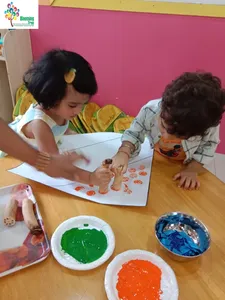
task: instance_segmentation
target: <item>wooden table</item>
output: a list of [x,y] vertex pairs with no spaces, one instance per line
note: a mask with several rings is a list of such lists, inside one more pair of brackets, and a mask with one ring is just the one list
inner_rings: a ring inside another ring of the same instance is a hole
[[[32,181],[27,180],[4,170],[17,165],[19,161],[9,158],[0,160],[0,187],[25,182],[31,184],[39,205],[48,235],[51,236],[58,225],[68,218],[79,215],[93,215],[103,219],[111,225],[116,237],[116,248],[113,256],[129,249],[142,249],[154,252],[162,257],[173,269],[177,277],[180,293],[180,300],[210,300],[225,300],[225,184],[208,172],[201,176],[201,190],[194,192],[190,192],[177,188],[175,183],[171,181],[171,176],[179,170],[179,166],[160,157],[156,154],[154,158],[148,206],[143,208],[129,207],[118,207],[96,204],[61,192]],[[13,300],[29,299],[34,300],[107,300],[104,289],[104,275],[108,262],[95,270],[82,273],[70,270],[60,266],[51,255],[41,263],[7,276],[0,279],[0,299]],[[163,213],[173,211],[182,211],[197,217],[205,223],[211,234],[212,241],[211,248],[202,258],[188,262],[177,262],[170,259],[164,251],[160,249],[154,235],[154,225],[158,217]]]

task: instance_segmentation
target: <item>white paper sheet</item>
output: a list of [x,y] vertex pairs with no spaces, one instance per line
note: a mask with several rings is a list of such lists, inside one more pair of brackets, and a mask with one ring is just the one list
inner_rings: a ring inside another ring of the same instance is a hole
[[[69,181],[70,180],[52,178],[24,163],[14,169],[8,170],[11,172],[67,193],[87,199],[98,203],[114,205],[137,206],[145,206],[147,202],[151,171],[153,150],[151,150],[147,139],[142,146],[142,149],[139,155],[134,159],[130,161],[128,171],[124,176],[124,180],[129,180],[124,182],[121,191],[114,191],[109,188],[109,192],[104,195],[98,194],[98,187],[91,187],[87,185]],[[113,133],[92,133],[90,134],[85,134],[71,135],[63,137],[60,147],[61,151],[71,150],[73,149],[82,153],[91,160],[90,165],[82,162],[76,165],[86,170],[93,171],[100,166],[103,160],[107,158],[111,158],[117,151],[121,143],[121,134]],[[130,178],[133,176],[138,176],[135,178]],[[136,172],[128,172],[130,171],[134,171],[135,168]],[[108,186],[110,187],[112,183]],[[95,195],[90,195],[91,193]]]

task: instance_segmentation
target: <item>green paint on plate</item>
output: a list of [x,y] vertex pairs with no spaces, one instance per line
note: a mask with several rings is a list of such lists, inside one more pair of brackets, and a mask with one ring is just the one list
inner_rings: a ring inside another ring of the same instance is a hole
[[84,224],[84,227],[88,227],[90,225],[88,224]]
[[106,250],[108,245],[107,243],[107,239],[103,231],[94,229],[87,229],[73,228],[63,233],[61,240],[61,246],[63,251],[71,256],[78,261],[84,264],[90,263],[97,260],[104,254]]

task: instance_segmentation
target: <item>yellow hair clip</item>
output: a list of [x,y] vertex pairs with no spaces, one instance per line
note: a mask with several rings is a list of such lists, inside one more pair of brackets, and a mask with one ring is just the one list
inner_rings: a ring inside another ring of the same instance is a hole
[[74,81],[76,74],[76,70],[73,68],[71,68],[69,72],[64,75],[64,80],[65,78],[66,83],[70,84]]

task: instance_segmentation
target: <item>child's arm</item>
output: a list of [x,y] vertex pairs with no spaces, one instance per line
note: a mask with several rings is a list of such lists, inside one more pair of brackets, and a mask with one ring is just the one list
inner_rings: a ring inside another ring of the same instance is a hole
[[36,150],[28,144],[17,134],[1,119],[0,120],[0,129],[1,133],[0,138],[0,149],[10,155],[24,162],[26,162],[31,165],[34,166],[37,160],[38,156],[38,151]]
[[[51,155],[56,154],[59,152],[56,144],[55,141],[54,137],[50,128],[44,121],[40,120],[34,120],[32,123],[32,131],[36,140],[39,151],[46,152]],[[85,184],[89,184],[98,185],[103,182],[109,183],[111,179],[111,171],[109,170],[103,170],[100,168],[96,169],[94,172],[90,172],[79,168],[78,167],[74,167],[74,180]],[[84,159],[88,162],[86,158],[82,156],[81,155],[80,159]]]
[[[35,149],[24,141],[21,137],[12,130],[4,121],[0,119],[0,129],[1,133],[0,140],[0,149],[3,151],[16,158],[33,166],[35,166],[37,162],[39,155],[39,151]],[[83,158],[73,152],[69,155],[55,155],[51,157],[51,160],[45,171],[46,174],[52,177],[63,177],[70,180],[75,180],[78,174],[82,180],[89,182],[88,181],[96,183],[96,178],[101,180],[101,176],[99,176],[99,172],[93,176],[92,173],[81,170],[85,173],[80,172],[80,169],[74,167],[73,163],[79,159]],[[104,175],[100,174],[105,179]],[[105,178],[108,178],[108,173]]]
[[151,126],[150,128],[151,121],[156,114],[156,108],[155,101],[150,101],[147,105],[143,106],[137,116],[132,123],[129,129],[125,131],[122,137],[122,143],[117,153],[113,158],[113,162],[112,167],[116,169],[121,166],[123,167],[122,172],[125,173],[127,169],[128,163],[130,157],[134,157],[138,155],[141,149],[141,144],[144,142],[146,133],[151,131]]
[[206,172],[206,170],[203,166],[208,164],[213,159],[218,145],[220,141],[219,138],[219,126],[216,127],[211,129],[210,128],[209,134],[204,137],[203,137],[201,142],[197,150],[194,154],[193,156],[193,160],[184,167],[179,173],[174,176],[174,180],[179,180],[179,184],[178,186],[188,190],[192,190],[197,189],[200,187],[200,183],[197,176],[202,173]]
[[36,141],[37,146],[39,151],[46,152],[50,154],[58,154],[59,152],[58,148],[55,141],[54,136],[50,128],[44,121],[40,120],[36,120],[32,121],[32,132]]
[[[132,123],[129,129],[127,129],[124,133],[122,137],[122,144],[118,151],[126,149],[130,156],[134,156],[138,155],[141,149],[141,144],[144,142],[146,133],[149,129],[150,128],[147,128],[145,123],[147,118],[148,119],[150,124],[150,120],[153,115],[144,105]],[[150,112],[151,116],[147,116],[149,112]]]

